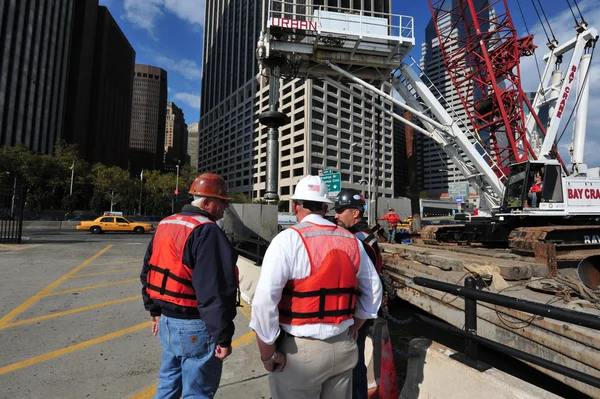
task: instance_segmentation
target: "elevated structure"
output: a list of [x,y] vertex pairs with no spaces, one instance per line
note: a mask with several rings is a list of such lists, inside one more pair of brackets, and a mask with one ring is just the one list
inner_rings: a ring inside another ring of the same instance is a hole
[[[356,83],[375,95],[386,99],[417,116],[425,126],[425,129],[375,102],[374,108],[408,125],[433,139],[448,155],[481,197],[484,208],[489,209],[499,205],[505,187],[492,168],[491,157],[485,153],[484,149],[473,146],[467,135],[440,103],[441,95],[432,93],[433,85],[424,83],[410,65],[402,63],[402,59],[414,45],[413,18],[384,12],[368,18],[351,10],[340,8],[330,12],[326,6],[307,6],[294,1],[271,0],[269,11],[270,18],[258,44],[257,56],[263,68],[268,70],[278,68],[282,77],[301,76],[308,79],[323,79],[341,89],[348,83]],[[378,87],[385,81],[390,81],[407,103],[401,102]],[[461,153],[461,149],[466,154],[466,160]]]
[[265,68],[279,67],[281,76],[311,78],[321,78],[328,76],[339,78],[339,74],[323,64],[324,60],[335,62],[354,75],[372,81],[385,81],[415,43],[412,17],[394,14],[320,5],[304,5],[305,1],[291,0],[270,0],[266,27],[259,40],[257,56]]

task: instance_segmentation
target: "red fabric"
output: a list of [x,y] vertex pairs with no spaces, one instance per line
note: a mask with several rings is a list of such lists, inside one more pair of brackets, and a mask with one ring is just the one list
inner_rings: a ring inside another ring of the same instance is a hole
[[390,212],[382,217],[381,220],[385,220],[387,221],[389,226],[391,227],[395,227],[397,224],[401,222],[401,220],[399,216],[395,213],[394,212]]
[[536,183],[534,183],[531,188],[530,191],[530,192],[535,193],[540,192],[542,191],[542,187]]
[[187,307],[194,307],[198,305],[194,289],[190,287],[191,283],[192,270],[182,262],[183,253],[187,240],[194,229],[200,225],[213,222],[204,217],[191,217],[176,214],[162,220],[157,229],[153,241],[153,252],[148,264],[162,269],[168,269],[170,273],[182,279],[190,282],[188,286],[172,278],[167,278],[165,289],[174,293],[192,296],[195,298],[182,298],[171,295],[167,292],[161,294],[159,290],[163,285],[165,274],[155,270],[149,270],[147,277],[148,286],[145,290],[150,298],[157,299]]
[[[311,313],[320,311],[320,296],[301,297],[290,295],[291,291],[297,293],[316,291],[322,289],[353,288],[356,292],[358,285],[357,273],[360,267],[360,259],[358,242],[353,234],[336,226],[321,226],[310,223],[305,223],[291,227],[300,234],[310,259],[311,267],[311,275],[304,279],[288,281],[279,304],[280,313],[280,320],[281,324],[301,325],[322,323],[337,324],[352,318],[353,314],[319,317],[292,317],[281,314],[282,312],[303,313]],[[345,309],[354,309],[356,301],[356,294],[325,294],[325,311],[333,311]]]

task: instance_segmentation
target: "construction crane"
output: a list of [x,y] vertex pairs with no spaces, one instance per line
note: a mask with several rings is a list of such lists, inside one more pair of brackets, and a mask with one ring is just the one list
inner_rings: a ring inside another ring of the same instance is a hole
[[536,48],[531,35],[522,38],[518,38],[505,0],[479,2],[471,0],[458,0],[450,2],[445,0],[429,0],[430,7],[441,53],[443,57],[447,72],[459,97],[471,126],[476,131],[476,137],[494,158],[499,174],[508,175],[510,165],[537,157],[527,138],[526,121],[524,106],[528,108],[540,132],[545,136],[545,128],[535,112],[521,86],[520,57],[531,56]]
[[[506,246],[532,252],[540,249],[538,244],[597,250],[600,246],[600,168],[588,168],[583,161],[587,99],[589,88],[588,70],[598,34],[594,28],[582,24],[576,28],[574,38],[561,45],[554,43],[545,59],[547,63],[536,98],[529,105],[521,87],[519,73],[519,56],[533,50],[531,39],[517,40],[508,11],[492,20],[474,9],[472,0],[458,0],[467,31],[475,34],[460,47],[453,43],[445,51],[450,73],[469,117],[462,121],[444,103],[443,97],[415,62],[402,61],[414,45],[414,22],[412,17],[391,14],[383,16],[320,5],[307,5],[295,0],[270,0],[267,21],[257,47],[257,56],[263,72],[278,71],[271,79],[298,77],[323,80],[347,92],[349,83],[358,84],[415,116],[420,123],[415,123],[379,104],[373,106],[430,138],[446,153],[480,197],[481,207],[479,216],[463,227],[454,226],[432,229],[425,233],[438,240],[460,240]],[[577,98],[575,107],[577,118],[572,145],[574,172],[569,175],[555,151],[555,141],[562,121],[566,119],[566,103],[571,98]],[[537,175],[541,176],[543,183],[536,206],[528,202],[528,195]],[[537,109],[547,105],[551,110],[548,124],[544,127],[537,117]],[[404,101],[400,101],[379,88],[383,82],[390,82]],[[538,146],[531,146],[528,137],[532,137],[540,131],[542,136]],[[431,0],[434,15],[441,16],[440,2]],[[494,34],[484,34],[484,24],[493,25],[498,29]],[[450,33],[438,28],[443,34],[439,39],[450,44]],[[531,109],[531,117],[525,119],[522,103]],[[569,53],[570,57],[566,71],[560,68]],[[276,93],[271,92],[272,101],[277,102]]]

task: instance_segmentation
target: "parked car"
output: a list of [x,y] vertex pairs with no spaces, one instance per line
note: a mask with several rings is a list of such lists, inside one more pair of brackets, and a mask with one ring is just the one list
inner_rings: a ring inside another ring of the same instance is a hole
[[155,229],[151,224],[143,223],[131,222],[122,217],[106,216],[102,216],[92,221],[81,221],[77,227],[76,225],[76,230],[89,231],[94,234],[103,233],[107,231],[143,233],[147,232],[151,232]]

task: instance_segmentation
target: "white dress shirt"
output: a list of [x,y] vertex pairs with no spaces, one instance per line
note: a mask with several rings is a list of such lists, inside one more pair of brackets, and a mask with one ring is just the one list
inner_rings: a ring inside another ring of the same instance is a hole
[[[260,276],[252,302],[252,316],[249,328],[254,330],[262,341],[268,344],[273,344],[280,334],[280,326],[278,305],[282,296],[282,292],[289,280],[297,280],[306,278],[310,276],[310,264],[307,251],[298,232],[292,229],[286,229],[277,235],[271,242],[267,250],[262,264]],[[382,296],[382,288],[379,277],[361,242],[357,238],[360,255],[360,268],[357,275],[359,296],[357,298],[354,317],[362,319],[376,319]],[[281,328],[294,336],[315,338],[323,340],[338,335],[346,330],[354,323],[353,319],[342,321],[339,325],[322,323],[305,325],[297,325],[281,324]],[[319,215],[309,214],[301,221],[327,226],[335,225]]]

